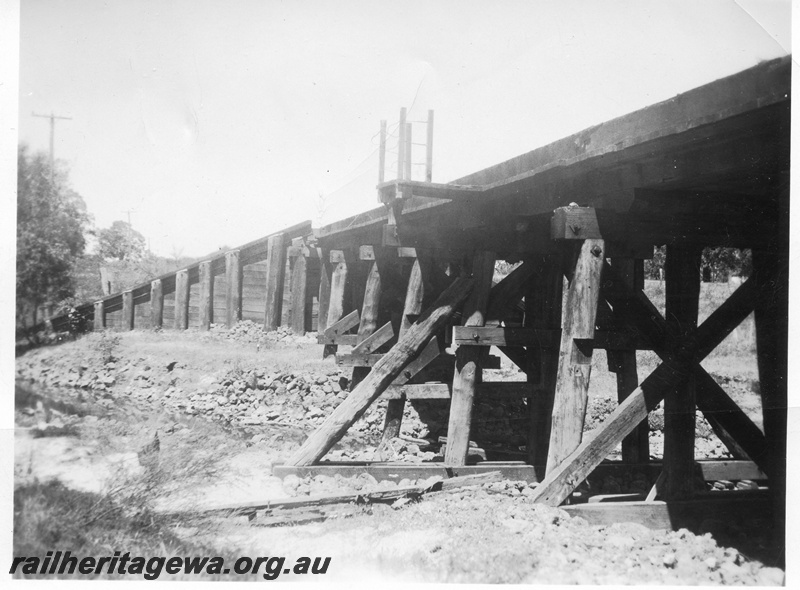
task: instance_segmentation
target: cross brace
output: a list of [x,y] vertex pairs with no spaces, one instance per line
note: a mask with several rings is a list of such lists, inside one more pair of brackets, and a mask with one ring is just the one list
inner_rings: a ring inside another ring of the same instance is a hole
[[[689,349],[680,350],[678,355],[664,354],[663,362],[617,408],[606,420],[604,424],[587,435],[579,446],[548,474],[533,494],[533,500],[553,506],[561,504],[588,475],[592,472],[623,438],[631,432],[663,399],[665,394],[679,386],[690,372],[704,371],[698,364],[732,332],[735,327],[751,313],[757,300],[768,288],[769,282],[765,276],[750,278],[699,326],[695,334],[694,345]],[[662,348],[662,339],[666,334],[666,322],[654,308],[648,320],[640,316],[630,317],[645,333],[654,333],[653,344],[656,349]],[[629,297],[617,301],[623,307],[633,301],[641,302],[639,294],[626,287],[624,291]]]

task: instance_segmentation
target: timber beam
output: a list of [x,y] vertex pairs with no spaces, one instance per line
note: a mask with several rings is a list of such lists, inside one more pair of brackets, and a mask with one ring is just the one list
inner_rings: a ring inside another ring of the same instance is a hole
[[605,242],[601,239],[586,239],[581,244],[570,282],[564,311],[559,358],[553,405],[551,429],[547,461],[548,472],[560,464],[581,442],[588,399],[589,380],[591,371],[592,349],[586,342],[594,339],[602,269],[605,255]]
[[[336,353],[337,347],[346,332],[360,322],[357,310],[346,315],[348,296],[348,260],[343,251],[339,250],[329,250],[327,257],[321,260],[320,270],[321,276],[320,282],[318,342],[326,345],[323,351],[323,359]],[[343,316],[348,319],[342,323]],[[346,321],[353,321],[349,325]],[[354,339],[351,345],[356,344]]]
[[[533,346],[546,350],[558,350],[562,331],[558,329],[528,328],[522,327],[503,327],[491,326],[470,328],[463,326],[454,326],[452,341],[456,345],[467,346],[526,347]],[[648,339],[634,332],[621,330],[614,331],[604,330],[596,330],[591,338],[575,338],[579,345],[583,350],[595,349],[618,350],[652,350],[652,345]]]
[[[397,399],[420,400],[453,400],[452,386],[447,383],[433,383],[399,384],[394,383],[381,395],[381,399],[393,400]],[[543,390],[525,382],[513,382],[487,381],[475,384],[474,394],[476,398],[495,399],[520,399],[544,394]]]
[[455,200],[478,196],[484,191],[483,187],[472,185],[457,185],[397,179],[379,184],[377,188],[380,202],[390,204],[396,199],[408,200],[415,196],[438,199]]
[[[670,500],[682,500],[691,497],[694,489],[692,476],[695,446],[696,391],[694,374],[690,374],[683,385],[666,396],[664,402],[664,469],[665,481],[662,496]],[[666,281],[666,314],[668,327],[684,344],[691,343],[697,328],[699,301],[701,249],[683,244],[668,245],[665,267]],[[691,367],[691,358],[686,358],[687,368]],[[674,356],[682,356],[679,351],[675,351]]]
[[741,520],[744,513],[750,518],[769,518],[771,513],[768,497],[764,490],[749,490],[741,492],[734,491],[702,494],[691,499],[679,501],[616,501],[578,504],[563,507],[571,516],[584,518],[591,526],[606,526],[620,522],[631,522],[656,530],[672,530],[687,529],[698,534],[706,533],[701,524],[709,519],[727,522]]
[[333,321],[333,312],[329,310],[328,322],[328,326],[322,334],[318,336],[318,343],[328,345],[344,344],[353,346],[357,344],[357,336],[346,333],[353,328],[359,325],[360,321],[359,313],[356,309],[344,316]]
[[[775,225],[768,203],[764,204],[765,210],[756,215],[752,210],[752,203],[743,203],[737,208],[725,207],[717,195],[707,196],[703,194],[670,192],[667,197],[682,202],[689,201],[693,208],[682,213],[669,210],[659,213],[657,209],[624,212],[573,205],[555,209],[551,220],[550,231],[552,239],[561,240],[605,239],[614,257],[651,258],[653,245],[682,243],[683,244],[744,247],[752,247],[761,243]],[[714,203],[721,203],[718,208],[709,208],[704,202],[710,199]]]
[[[446,450],[445,463],[449,465],[464,465],[468,454],[468,446],[476,384],[482,381],[482,359],[488,355],[488,350],[474,347],[459,347],[456,352],[456,363],[453,381],[453,394],[450,407],[447,436],[449,443]],[[464,326],[473,327],[484,325],[492,287],[492,280],[496,258],[495,253],[490,251],[476,251],[473,260],[472,274],[475,281],[474,290],[464,306],[463,319]]]
[[[551,426],[551,421],[559,359],[559,351],[546,349],[530,344],[523,354],[518,354],[517,358],[509,357],[526,373],[528,384],[542,390],[529,398],[529,425],[527,441],[527,457],[530,464],[542,466],[538,472],[543,479],[548,454]],[[533,330],[560,330],[562,318],[563,288],[563,255],[561,251],[544,257],[540,270],[534,274],[526,285],[525,300],[524,327]],[[519,349],[504,347],[500,349],[506,354]]]
[[[426,298],[430,302],[434,289],[434,263],[430,256],[418,257],[414,250],[414,259],[408,277],[400,320],[399,335],[403,337],[422,312]],[[386,458],[391,450],[391,440],[400,434],[406,398],[402,397],[388,401],[381,441],[376,452],[380,458]],[[405,384],[425,368],[440,355],[442,351],[439,345],[439,339],[434,335],[417,358],[404,368],[401,374],[392,383],[401,385]],[[404,248],[398,248],[399,255]]]
[[[373,462],[343,461],[321,461],[317,465],[301,467],[279,464],[273,466],[272,474],[280,479],[292,474],[301,477],[321,475],[349,477],[354,477],[367,472],[379,481],[399,481],[404,478],[418,479],[436,475],[446,477],[501,470],[505,478],[511,480],[523,480],[533,483],[540,481],[537,474],[541,466],[527,464],[521,461],[484,461],[459,467],[445,466],[442,462],[411,463],[387,461]],[[741,480],[764,481],[766,477],[754,464],[744,461],[699,460],[694,464],[698,472],[706,481],[728,480],[733,481]],[[662,464],[658,462],[631,465],[617,461],[603,461],[591,475],[600,479],[610,476],[622,478],[631,473],[643,474],[650,481],[655,480],[662,468]]]

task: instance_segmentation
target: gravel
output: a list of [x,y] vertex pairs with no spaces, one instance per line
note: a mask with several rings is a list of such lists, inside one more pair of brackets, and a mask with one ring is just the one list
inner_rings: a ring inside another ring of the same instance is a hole
[[[655,531],[630,523],[595,528],[559,509],[538,505],[528,500],[534,487],[526,482],[502,481],[453,493],[433,494],[419,502],[401,502],[394,514],[429,524],[431,519],[466,527],[470,512],[490,513],[492,524],[475,535],[491,541],[480,546],[490,553],[481,558],[497,560],[492,575],[464,564],[463,571],[450,572],[447,581],[537,583],[771,585],[783,584],[784,572],[749,559],[732,547],[722,547],[715,541],[749,534],[747,527],[732,528],[726,523],[707,523],[710,532],[697,536],[687,531]],[[233,367],[197,378],[198,367],[185,366],[181,358],[113,357],[113,342],[103,348],[102,342],[91,351],[77,347],[74,354],[63,354],[63,349],[45,348],[32,351],[17,359],[17,377],[41,387],[73,392],[73,401],[89,395],[97,402],[108,406],[121,397],[142,408],[157,408],[166,413],[200,417],[231,426],[246,434],[250,444],[267,447],[275,440],[270,434],[277,426],[296,430],[299,438],[320,424],[347,395],[347,375],[334,368],[325,372],[291,371]],[[438,437],[446,434],[447,404],[435,403],[406,404],[402,435],[391,442],[395,460],[416,462],[434,459],[438,450]],[[505,402],[497,405],[479,404],[474,414],[488,417],[475,423],[475,436],[484,446],[496,439],[506,447],[524,450],[524,404]],[[371,460],[383,426],[386,402],[378,402],[354,426],[346,439],[327,455],[327,459]],[[394,482],[378,482],[370,474],[363,474],[355,478],[287,476],[282,483],[287,496],[353,493],[396,486]],[[298,338],[285,330],[266,334],[258,326],[240,325],[222,336],[236,342],[301,344],[315,342],[313,335]],[[592,483],[592,493],[645,492],[650,481],[610,477]],[[728,457],[703,419],[697,419],[699,457]],[[588,409],[587,429],[594,429],[616,405],[615,399],[593,398]],[[650,418],[652,454],[659,455],[663,444],[663,411],[655,411]],[[441,550],[426,556],[421,568],[435,572],[442,564],[437,562],[464,549]],[[754,489],[755,481],[709,481],[709,490]],[[515,560],[528,560],[504,576],[501,564]],[[769,523],[748,523],[762,531]],[[167,425],[166,430],[182,428],[176,421]],[[398,484],[413,485],[421,482],[409,479]],[[742,390],[753,386],[742,381]],[[492,551],[494,537],[498,550]]]

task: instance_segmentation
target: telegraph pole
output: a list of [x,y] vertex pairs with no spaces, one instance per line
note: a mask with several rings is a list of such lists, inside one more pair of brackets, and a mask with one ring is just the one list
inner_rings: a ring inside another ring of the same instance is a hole
[[53,185],[54,177],[54,143],[55,123],[55,119],[60,119],[71,120],[73,117],[57,116],[51,111],[51,115],[44,115],[32,113],[32,116],[48,118],[50,119],[50,179],[51,185]]

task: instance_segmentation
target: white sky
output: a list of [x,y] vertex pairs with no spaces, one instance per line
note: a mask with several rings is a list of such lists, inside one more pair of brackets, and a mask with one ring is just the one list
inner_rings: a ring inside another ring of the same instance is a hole
[[[48,150],[49,121],[30,114],[55,112],[73,119],[56,123],[56,158],[69,166],[73,186],[84,198],[99,228],[128,217],[157,253],[201,256],[226,245],[232,247],[305,219],[328,223],[376,206],[377,135],[380,119],[397,120],[400,106],[412,107],[411,119],[424,119],[428,109],[435,109],[434,181],[447,182],[583,129],[788,52],[791,40],[788,1],[535,2],[531,1],[320,2],[157,0],[110,2],[95,0],[22,0],[20,26],[19,139],[35,149]],[[418,126],[414,137],[421,142],[425,127]],[[324,216],[320,216],[320,193],[324,194]],[[425,162],[421,148],[414,161]]]

